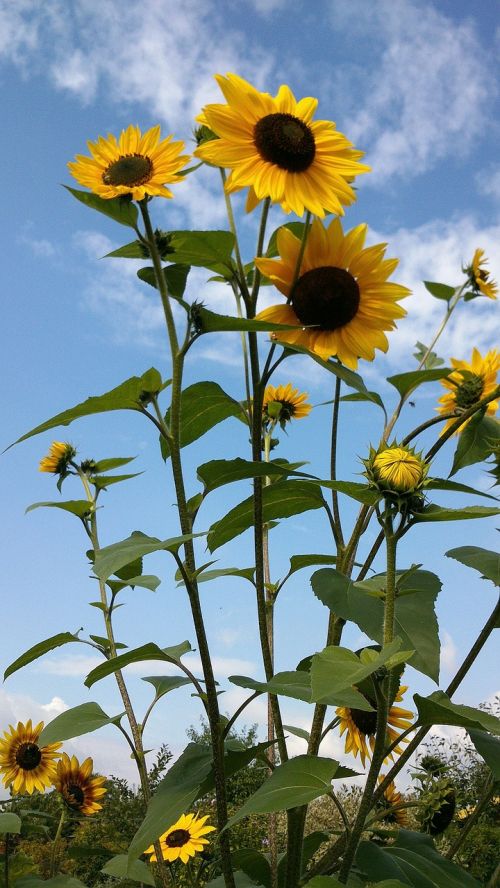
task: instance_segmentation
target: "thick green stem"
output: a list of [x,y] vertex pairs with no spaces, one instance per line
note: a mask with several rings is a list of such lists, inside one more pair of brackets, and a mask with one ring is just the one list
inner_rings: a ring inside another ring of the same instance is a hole
[[[266,522],[262,527],[263,545],[264,577],[266,593],[267,632],[272,665],[274,673],[274,615],[275,593],[271,586],[269,547],[269,530]],[[277,888],[278,882],[278,856],[277,833],[277,812],[271,812],[268,817],[269,859],[271,874],[271,888]],[[268,756],[270,763],[270,771],[274,768],[276,762],[275,735],[272,700],[271,695],[267,694],[267,738],[271,745],[268,750]],[[264,435],[264,456],[265,462],[270,462],[271,444],[272,434],[276,424],[272,422]],[[265,477],[265,487],[269,486],[271,482],[270,477]]]
[[[330,466],[330,476],[332,481],[336,480],[337,475],[336,470],[337,446],[339,412],[340,402],[341,381],[340,377],[336,377],[335,388],[334,403],[332,415]],[[338,496],[338,492],[332,489],[332,505],[334,521],[333,530],[337,548],[344,547],[344,542],[340,514]]]
[[56,873],[57,853],[66,814],[64,806],[61,811],[61,815],[55,836],[52,845],[50,861],[50,868],[49,873],[50,879],[54,877]]
[[6,832],[5,836],[4,849],[4,878],[5,888],[10,888],[9,878],[10,878],[9,872],[10,854],[10,834]]

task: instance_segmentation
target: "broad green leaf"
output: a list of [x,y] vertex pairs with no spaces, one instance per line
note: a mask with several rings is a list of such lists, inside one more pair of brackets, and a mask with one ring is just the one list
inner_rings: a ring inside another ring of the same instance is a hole
[[237,850],[232,853],[231,858],[232,863],[235,870],[241,871],[249,878],[253,880],[252,885],[261,885],[265,888],[271,888],[271,871],[269,862],[264,854],[252,849],[243,848]]
[[71,513],[81,519],[89,515],[91,511],[91,504],[86,500],[72,500],[74,501],[48,502],[39,502],[32,504],[25,509],[26,513],[38,508],[45,507],[62,509]]
[[495,781],[500,781],[500,739],[486,732],[472,729],[468,729],[469,735],[477,751],[486,763],[492,773],[493,777]]
[[431,504],[424,507],[421,511],[414,515],[414,522],[418,523],[438,521],[446,521],[463,520],[490,517],[500,514],[500,508],[489,507],[477,505],[460,508],[454,508],[442,507],[436,504]]
[[283,228],[290,230],[297,238],[301,239],[303,234],[304,226],[303,222],[294,221],[294,222],[285,223],[274,230],[270,237],[266,253],[266,258],[273,258],[278,255],[277,239],[280,230]]
[[[325,842],[330,840],[330,834],[321,830],[317,830],[304,836],[302,848],[302,876],[304,877],[307,868],[311,860],[321,846]],[[278,864],[278,884],[279,888],[286,888],[286,880],[287,854],[285,853]]]
[[142,259],[148,258],[148,252],[144,245],[139,240],[135,240],[105,255],[103,258],[119,258]]
[[163,540],[148,536],[136,530],[126,539],[101,549],[95,557],[93,568],[97,577],[102,580],[107,580],[121,568],[138,558],[160,550],[175,551],[187,540],[193,539],[193,535],[186,535]]
[[[404,571],[397,571],[397,582],[400,593],[396,598],[395,632],[402,640],[402,648],[416,651],[408,662],[416,669],[427,675],[437,682],[439,677],[440,648],[438,626],[434,608],[436,599],[441,587],[441,580],[429,571],[417,570],[406,576]],[[379,575],[361,583],[354,583],[334,569],[321,569],[311,577],[311,585],[316,596],[339,617],[357,624],[359,628],[377,643],[382,643],[384,604],[382,598],[375,594],[385,588],[385,575]]]
[[436,298],[449,302],[450,300],[456,292],[455,288],[445,284],[427,281],[423,281],[424,285],[428,291]]
[[21,668],[37,659],[52,650],[65,644],[77,642],[82,643],[78,636],[68,632],[63,632],[48,638],[31,647],[6,668],[4,675],[4,680]]
[[418,694],[414,694],[414,700],[418,710],[418,725],[452,725],[480,731],[488,731],[494,734],[500,734],[500,719],[482,710],[458,704],[452,703],[447,695],[441,691],[437,691],[427,697],[423,697]]
[[4,834],[7,833],[12,833],[19,834],[21,830],[21,818],[16,814],[12,812],[2,812],[0,815],[0,833]]
[[119,197],[108,199],[104,199],[93,193],[77,190],[65,185],[63,186],[79,201],[90,208],[98,211],[111,218],[115,221],[123,225],[134,228],[137,224],[138,212],[137,208],[128,196]]
[[[249,876],[241,870],[235,872],[234,875],[235,888],[268,888],[268,886],[256,882]],[[206,884],[205,888],[225,888],[226,881],[222,875],[207,883]]]
[[387,415],[385,407],[381,397],[377,392],[367,390],[366,392],[356,392],[345,395],[340,398],[341,401],[350,402],[368,402],[373,403],[381,408],[387,419]]
[[109,471],[127,464],[136,459],[136,457],[122,457],[120,458],[111,458],[100,460],[94,463],[93,470],[95,473],[99,473]]
[[[251,761],[262,756],[274,741],[264,741],[252,747],[245,747],[241,741],[235,740],[227,740],[224,745],[224,762],[226,779],[247,766]],[[204,796],[215,788],[215,776],[212,767],[210,773],[200,786],[197,798]]]
[[417,341],[415,345],[416,351],[412,354],[423,370],[424,369],[434,369],[445,364],[444,360],[437,355],[437,353],[431,350],[424,344],[419,341]]
[[395,638],[390,644],[386,645],[367,663],[363,663],[355,653],[344,647],[329,646],[312,658],[311,673],[311,681],[312,701],[319,703],[356,708],[368,711],[374,710],[365,697],[355,688],[365,679],[388,662],[392,666],[397,665],[407,659],[408,652],[400,652],[401,639]]
[[[340,883],[334,876],[316,876],[310,881],[304,884],[304,888],[362,888],[365,883],[360,881],[355,875],[350,875],[348,879],[347,883]],[[400,882],[395,882],[391,880],[391,882],[377,883],[370,883],[371,888],[380,888],[381,884],[385,888],[408,888]]]
[[279,324],[268,321],[243,318],[218,314],[211,311],[202,306],[195,305],[192,310],[192,315],[197,331],[201,333],[216,332],[233,332],[237,331],[266,332],[285,330],[295,330],[297,325],[293,325]]
[[337,557],[332,555],[314,554],[305,554],[303,555],[295,555],[290,557],[290,565],[289,576],[298,571],[306,567],[324,564],[330,565],[337,563]]
[[107,584],[113,593],[116,594],[124,588],[129,587],[133,588],[138,587],[145,588],[151,591],[156,591],[161,582],[160,578],[154,575],[140,575],[138,576],[132,577],[126,581],[116,580],[111,579],[107,580]]
[[169,770],[158,786],[148,805],[145,817],[129,845],[129,862],[133,861],[173,823],[184,813],[188,811],[196,798],[200,787],[208,775],[212,765],[212,751],[207,746],[190,743]]
[[[188,276],[191,266],[174,264],[163,267],[163,274],[165,282],[169,295],[176,299],[181,300],[185,290]],[[137,274],[138,278],[158,290],[156,275],[153,267],[149,266],[138,270]]]
[[462,468],[483,461],[491,454],[494,443],[500,441],[500,422],[495,418],[484,415],[482,410],[471,419],[460,433],[450,475],[453,475]]
[[177,264],[207,268],[225,276],[232,270],[232,254],[234,246],[234,235],[228,231],[192,231],[187,230],[170,232],[169,246],[172,251],[168,257]]
[[433,478],[428,478],[425,483],[425,486],[427,490],[431,489],[444,490],[455,492],[461,492],[468,493],[472,495],[477,495],[494,500],[498,501],[499,497],[488,494],[484,491],[478,490],[467,485],[451,481],[447,479]]
[[307,355],[326,370],[339,378],[343,381],[350,387],[366,395],[368,391],[364,382],[361,376],[343,365],[336,359],[328,360],[324,360],[314,353],[303,347],[296,344],[286,343],[284,350],[286,356],[289,357],[296,353]]
[[451,368],[442,367],[435,369],[413,371],[395,375],[387,378],[387,381],[394,386],[402,397],[408,396],[418,387],[424,383],[436,381],[447,376],[452,372]]
[[395,843],[388,846],[381,846],[371,842],[361,842],[356,857],[357,866],[367,874],[371,883],[375,879],[387,879],[402,882],[405,887],[410,886],[414,888],[480,888],[480,884],[462,868],[438,853],[431,838],[424,834],[400,829]]
[[117,716],[109,717],[97,703],[89,702],[67,710],[51,721],[43,730],[38,741],[40,746],[46,745],[80,736],[97,730],[104,726],[116,722]]
[[292,475],[304,477],[305,473],[295,471],[292,464],[284,463],[249,461],[239,458],[231,460],[213,460],[198,467],[197,472],[198,477],[204,485],[206,493],[235,481],[249,479],[256,477],[276,477]]
[[[79,879],[68,874],[61,874],[46,880],[30,872],[27,874],[15,879],[15,888],[88,888]],[[16,858],[12,859],[14,863]]]
[[143,680],[152,684],[155,690],[155,695],[156,699],[159,699],[166,694],[173,690],[191,683],[191,681],[188,677],[182,676],[151,676],[147,677],[144,677]]
[[365,505],[375,505],[381,498],[380,493],[367,485],[355,482],[333,481],[319,481],[318,483],[327,488],[335,490],[348,496]]
[[87,676],[84,683],[89,688],[96,682],[124,667],[132,663],[156,660],[177,664],[184,653],[192,650],[190,643],[186,641],[178,645],[162,649],[157,645],[153,643],[148,643],[111,659],[105,661],[91,671]]
[[[193,384],[183,391],[181,397],[181,420],[180,439],[181,447],[185,447],[198,439],[219,423],[231,417],[239,418],[246,422],[242,406],[239,402],[232,398],[215,382],[205,381]],[[161,442],[162,457],[166,460],[170,454],[168,442],[162,437]],[[167,411],[165,419],[168,426],[170,420],[170,411]]]
[[308,702],[311,702],[311,682],[309,673],[304,671],[285,671],[276,674],[271,678],[269,682],[262,682],[243,676],[229,676],[229,680],[237,686],[272,694],[290,697]]
[[500,586],[500,553],[473,546],[464,546],[449,550],[444,554],[448,557],[451,557],[465,565],[480,572],[483,579],[491,580],[496,586]]
[[[324,505],[324,500],[320,490],[314,483],[306,481],[281,481],[263,489],[262,493],[263,507],[263,519],[265,523],[320,508]],[[249,497],[235,507],[223,518],[214,524],[210,529],[207,540],[208,547],[211,552],[242,533],[253,525],[254,515],[254,504],[253,497]]]
[[96,487],[100,489],[105,489],[111,485],[118,483],[137,477],[144,472],[139,472],[135,473],[120,475],[94,475],[92,480]]
[[278,766],[256,792],[250,796],[239,810],[228,822],[229,827],[250,814],[257,813],[267,813],[287,809],[305,804],[331,791],[331,783],[339,765],[338,761],[320,757],[305,755],[300,755]]
[[252,583],[254,583],[255,568],[252,567],[248,568],[230,568],[210,570],[204,571],[197,575],[197,583],[207,582],[216,579],[227,577],[236,577],[246,579]]
[[128,855],[124,854],[120,854],[110,859],[101,870],[105,874],[116,878],[129,879],[146,885],[155,886],[156,883],[152,872],[144,861],[140,860],[135,860],[129,863]]
[[140,377],[132,377],[103,395],[89,397],[86,401],[56,415],[23,435],[10,446],[21,442],[31,437],[60,426],[67,426],[78,418],[110,411],[126,409],[141,411],[145,402],[151,394],[161,391],[168,383],[163,383],[159,372],[153,367]]
[[294,726],[284,724],[283,726],[284,730],[289,732],[298,737],[307,741],[309,741],[310,737],[310,733],[304,729]]

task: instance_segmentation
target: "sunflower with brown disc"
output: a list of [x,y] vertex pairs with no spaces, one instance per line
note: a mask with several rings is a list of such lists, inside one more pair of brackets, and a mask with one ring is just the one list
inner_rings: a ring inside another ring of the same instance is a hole
[[34,727],[29,719],[26,724],[18,722],[17,727],[9,726],[9,731],[4,731],[3,739],[0,739],[0,772],[4,785],[11,788],[14,794],[27,793],[31,795],[34,791],[42,792],[53,783],[56,773],[56,760],[62,755],[59,751],[62,743],[55,743],[40,747],[39,738],[44,726],[43,721]]
[[[436,409],[440,414],[457,413],[455,417],[450,418],[443,427],[441,434],[445,433],[456,420],[461,412],[465,411],[494,391],[497,385],[497,379],[500,368],[500,352],[495,349],[488,351],[484,358],[477,349],[473,348],[470,362],[459,360],[452,358],[451,363],[454,369],[448,376],[439,380],[446,391],[439,400],[439,405]],[[499,400],[493,400],[486,406],[486,414],[493,417],[498,410]],[[463,431],[473,417],[469,417],[453,434],[457,435]]]
[[[376,702],[364,693],[364,695],[373,708],[372,711],[368,711],[346,707],[337,707],[336,713],[340,720],[340,736],[346,733],[345,752],[352,753],[354,757],[360,756],[364,768],[366,759],[370,759],[374,748],[377,722]],[[413,712],[394,705],[402,701],[408,686],[400,686],[389,711],[386,737],[388,746],[393,744],[400,735],[399,729],[404,732],[412,726]],[[393,759],[394,754],[399,755],[403,751],[398,744],[385,760]]]
[[[214,831],[216,827],[205,825],[209,815],[200,817],[192,812],[181,816],[165,833],[160,836],[159,840],[164,860],[170,862],[180,859],[182,863],[187,864],[190,858],[195,856],[199,852],[203,851],[204,846],[208,844],[205,835]],[[144,853],[150,855],[150,861],[157,862],[157,857],[152,845]]]
[[298,389],[292,387],[291,382],[284,385],[275,386],[268,385],[264,391],[263,404],[263,417],[265,422],[270,421],[279,422],[283,428],[287,421],[304,418],[310,413],[312,406],[307,401],[308,393],[300,393]]
[[93,770],[93,761],[89,756],[81,765],[75,756],[70,757],[64,752],[57,766],[57,771],[54,780],[54,785],[68,807],[76,813],[89,816],[101,810],[102,806],[99,802],[108,790],[104,787],[107,778],[100,776],[92,776]]

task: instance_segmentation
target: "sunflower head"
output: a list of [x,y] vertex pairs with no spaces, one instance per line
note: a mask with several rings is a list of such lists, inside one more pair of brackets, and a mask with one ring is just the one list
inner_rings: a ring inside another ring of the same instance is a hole
[[57,766],[57,770],[54,782],[55,787],[68,807],[73,811],[82,815],[89,816],[100,810],[102,806],[99,802],[108,790],[104,787],[107,778],[100,776],[92,777],[93,765],[92,758],[87,758],[81,765],[75,756],[70,757],[64,752]]
[[155,126],[142,135],[138,126],[130,125],[127,129],[122,131],[118,140],[113,134],[108,134],[107,138],[99,137],[96,143],[87,142],[91,156],[77,155],[75,161],[68,163],[68,168],[75,179],[100,197],[106,199],[125,196],[134,200],[142,200],[147,196],[161,196],[172,199],[172,193],[165,185],[182,181],[180,172],[189,160],[189,156],[181,154],[185,147],[183,142],[172,142],[172,135],[162,140],[160,126]]
[[49,452],[40,462],[39,467],[39,471],[62,475],[66,473],[69,464],[76,455],[76,450],[72,445],[66,442],[61,442],[55,441],[50,445]]
[[424,831],[433,836],[439,835],[449,826],[453,819],[456,805],[455,790],[451,781],[446,775],[435,778],[427,779],[423,785],[423,790],[419,800],[419,806],[417,810],[417,817]]
[[[378,808],[389,809],[383,819],[385,823],[392,824],[402,828],[408,828],[409,824],[409,817],[406,809],[394,810],[390,810],[400,805],[404,802],[402,795],[396,789],[394,781],[391,782],[384,791],[383,798],[379,803]],[[381,773],[378,778],[379,783],[382,783],[385,778]]]
[[376,488],[386,499],[397,504],[399,508],[409,508],[413,511],[418,511],[421,507],[423,499],[423,492],[429,467],[422,455],[417,453],[412,447],[399,445],[395,442],[390,445],[386,445],[377,451],[370,447],[369,459],[363,460],[365,467],[365,474],[369,481],[371,486]]
[[[500,368],[500,351],[492,349],[483,357],[478,350],[474,347],[470,362],[459,360],[452,358],[451,363],[454,369],[447,377],[441,379],[441,384],[446,390],[439,400],[439,406],[435,409],[441,414],[454,414],[446,423],[443,428],[441,434],[445,433],[461,414],[495,391],[497,384],[497,379]],[[489,402],[486,408],[486,414],[493,417],[498,409],[500,400],[496,399]],[[455,435],[460,434],[471,420],[472,415],[455,431]]]
[[307,401],[308,393],[299,393],[298,389],[292,387],[291,382],[284,386],[282,385],[275,387],[269,384],[265,389],[263,401],[263,423],[265,427],[279,423],[283,430],[287,423],[294,419],[298,419],[306,417],[310,412],[312,407]]
[[485,267],[488,261],[484,254],[484,250],[478,247],[475,251],[473,258],[469,266],[463,268],[464,273],[468,276],[469,283],[475,296],[483,295],[491,299],[496,299],[498,292],[498,283],[490,277],[490,273]]
[[13,794],[24,793],[32,794],[35,790],[42,792],[53,783],[56,772],[56,761],[61,754],[59,750],[62,744],[56,743],[41,747],[38,742],[43,726],[43,721],[34,727],[30,719],[26,724],[19,722],[16,727],[9,726],[9,731],[4,731],[3,737],[0,741],[0,772],[4,786],[11,787]]
[[[372,707],[371,711],[367,711],[348,707],[337,707],[336,713],[340,720],[340,735],[346,734],[345,753],[351,752],[355,758],[359,754],[364,767],[366,758],[370,758],[374,747],[377,724],[377,709],[376,702],[373,696],[363,690],[363,695]],[[401,702],[407,686],[400,686],[389,710],[387,729],[387,745],[391,744],[399,738],[399,731],[395,728],[400,728],[404,731],[411,727],[413,713],[394,704]],[[394,754],[400,754],[402,750],[399,744],[385,760],[392,760]],[[401,742],[408,742],[406,738]]]
[[[159,839],[164,861],[172,862],[180,859],[182,863],[187,864],[190,857],[194,857],[197,852],[202,852],[209,841],[203,836],[214,831],[215,827],[206,824],[209,815],[201,817],[193,813],[181,815],[178,821],[169,828]],[[150,861],[157,862],[157,858],[152,845],[144,853],[150,855]]]

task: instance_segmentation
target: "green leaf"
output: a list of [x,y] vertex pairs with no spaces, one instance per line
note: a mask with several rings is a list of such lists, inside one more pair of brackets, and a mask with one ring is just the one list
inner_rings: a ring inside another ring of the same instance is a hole
[[180,676],[148,676],[150,677],[145,677],[141,680],[151,683],[155,689],[155,698],[159,699],[166,694],[173,690],[191,683],[191,681],[188,677]]
[[168,257],[177,264],[207,268],[226,277],[232,269],[232,254],[235,240],[232,232],[219,230],[215,231],[192,231],[187,230],[170,232],[169,246],[172,251]]
[[82,519],[90,514],[92,508],[91,504],[86,500],[72,500],[74,501],[48,502],[47,501],[34,503],[27,507],[25,511],[27,513],[38,508],[44,507],[57,508],[71,513],[81,519]]
[[121,458],[110,458],[97,461],[93,467],[93,472],[98,473],[109,471],[127,464],[136,459],[136,457],[123,457]]
[[103,258],[119,258],[142,259],[147,258],[147,250],[139,240],[135,240],[105,255]]
[[95,557],[93,568],[97,577],[102,580],[106,580],[121,568],[138,558],[157,551],[175,551],[186,541],[192,539],[194,535],[187,535],[161,540],[146,535],[138,531],[134,531],[128,538],[101,549]]
[[463,468],[485,460],[491,454],[494,443],[500,440],[500,422],[494,418],[484,415],[484,410],[475,414],[460,433],[450,475],[454,475],[458,471]]
[[71,408],[56,415],[23,435],[10,446],[21,442],[31,437],[60,426],[67,426],[78,418],[110,411],[126,409],[142,411],[144,400],[148,394],[161,391],[165,386],[158,371],[153,367],[140,377],[132,377],[103,395],[90,397],[85,401]]
[[153,874],[145,862],[140,860],[135,860],[129,863],[128,855],[124,854],[119,854],[109,860],[101,870],[103,873],[117,878],[128,879],[147,885],[155,886],[156,883]]
[[15,888],[88,888],[79,879],[68,874],[61,874],[49,879],[45,880],[31,873],[29,873],[15,880]]
[[416,351],[412,354],[423,370],[424,369],[434,369],[445,364],[444,360],[437,355],[437,353],[431,350],[424,344],[419,341],[417,341],[415,345]]
[[120,475],[94,475],[92,480],[96,487],[100,489],[105,489],[113,484],[118,483],[137,477],[144,472],[139,472],[135,473]]
[[451,549],[444,554],[448,557],[451,557],[465,565],[480,572],[483,579],[491,580],[496,586],[500,586],[500,553],[473,546],[465,546]]
[[447,695],[441,691],[436,691],[428,697],[423,697],[418,694],[414,694],[414,700],[418,710],[418,724],[423,725],[452,725],[480,731],[488,731],[494,734],[500,734],[500,719],[484,711],[465,706],[452,703]]
[[488,517],[494,516],[500,514],[500,508],[496,508],[477,505],[454,509],[446,507],[442,507],[436,504],[431,504],[426,506],[414,516],[414,522],[418,523],[438,521],[443,521],[464,520]]
[[178,664],[182,654],[192,650],[190,643],[187,640],[178,645],[162,649],[157,645],[153,643],[148,643],[111,659],[105,661],[91,671],[86,678],[84,684],[89,688],[96,682],[124,667],[132,663],[155,660]]
[[2,812],[0,815],[0,833],[4,834],[7,833],[12,833],[19,834],[21,831],[21,819],[17,814],[10,812]]
[[254,584],[254,578],[255,570],[254,566],[249,568],[230,568],[210,570],[203,571],[197,575],[197,582],[200,583],[209,581],[220,578],[233,576],[246,579]]
[[161,582],[160,578],[154,575],[140,575],[132,577],[126,581],[115,580],[111,579],[107,580],[107,584],[113,593],[116,594],[124,588],[129,587],[134,588],[137,586],[155,592]]
[[37,659],[52,650],[65,644],[77,642],[82,643],[78,636],[68,632],[63,632],[50,637],[40,642],[26,651],[6,668],[4,675],[4,680],[21,668]]
[[324,564],[336,564],[337,560],[337,557],[332,555],[314,554],[304,554],[302,555],[295,555],[290,557],[290,565],[289,576],[298,571],[306,567]]
[[[324,500],[320,490],[314,483],[306,481],[282,481],[264,488],[262,492],[264,522],[268,522],[320,508],[324,505]],[[254,504],[253,497],[249,497],[235,507],[222,519],[211,526],[207,539],[208,547],[211,552],[242,533],[253,525],[254,515]]]
[[[190,270],[190,266],[174,264],[162,267],[163,275],[169,295],[176,299],[181,300],[185,290],[188,275]],[[156,289],[158,289],[156,274],[153,266],[148,266],[138,270],[137,275],[139,279]]]
[[[180,440],[181,447],[185,447],[199,438],[219,423],[231,417],[242,419],[246,422],[241,404],[232,398],[215,382],[204,381],[193,384],[183,391],[181,397],[181,417]],[[161,442],[162,457],[166,460],[170,455],[170,449],[167,441],[162,437]],[[168,426],[170,420],[170,411],[167,411],[165,419]]]
[[[436,575],[427,571],[417,570],[406,576],[404,571],[397,571],[397,586],[399,593],[396,598],[395,619],[395,632],[402,640],[402,648],[416,651],[408,662],[416,669],[427,675],[437,682],[439,678],[440,648],[438,626],[434,608],[442,583]],[[319,600],[337,615],[354,623],[375,642],[382,643],[384,604],[383,599],[371,593],[379,592],[385,588],[385,575],[381,574],[360,583],[354,583],[334,569],[324,569],[316,572],[311,579],[312,588]]]
[[271,874],[270,865],[264,854],[252,849],[243,848],[237,850],[232,853],[231,858],[232,864],[235,870],[243,872],[249,879],[253,880],[251,884],[265,886],[265,888],[271,888]]
[[[252,878],[242,871],[236,871],[234,874],[235,888],[268,888],[260,883],[256,883]],[[226,881],[222,875],[206,884],[205,888],[225,888]]]
[[38,741],[40,746],[46,745],[80,736],[97,730],[106,725],[114,723],[117,717],[109,717],[97,703],[89,702],[67,710],[62,713],[50,722],[43,730]]
[[434,297],[449,302],[455,293],[456,291],[454,287],[440,283],[427,281],[423,281],[425,287]]
[[280,226],[271,234],[266,253],[266,258],[272,258],[278,255],[277,239],[279,231],[283,228],[290,230],[297,238],[302,239],[304,224],[303,222],[293,221]]
[[305,473],[295,472],[292,464],[286,463],[249,461],[239,458],[229,460],[213,460],[199,466],[197,470],[197,476],[204,486],[206,494],[222,486],[240,480],[250,479],[256,477],[285,477],[289,475],[296,475],[303,478]]
[[270,693],[289,697],[307,702],[311,702],[311,682],[309,673],[304,671],[286,671],[278,673],[271,678],[269,682],[261,682],[245,676],[229,676],[229,680],[237,686],[259,691],[263,693]]
[[292,330],[296,329],[297,325],[278,324],[268,321],[242,318],[215,313],[205,308],[204,306],[196,305],[191,312],[197,329],[199,333],[218,332],[234,332],[238,331],[267,332],[283,330]]
[[333,489],[350,497],[366,505],[374,505],[382,498],[379,492],[371,488],[366,484],[362,484],[355,482],[333,481],[319,481],[321,486]]
[[494,500],[498,501],[498,497],[476,489],[464,484],[454,482],[447,479],[433,478],[428,478],[425,483],[426,489],[434,489],[468,493],[472,495],[477,495]]
[[431,838],[425,834],[399,829],[396,843],[382,847],[371,842],[361,842],[356,857],[356,863],[361,870],[368,874],[370,882],[375,879],[399,880],[405,887],[410,886],[414,888],[480,888],[480,884],[464,870],[438,853]]
[[77,190],[65,185],[64,187],[79,201],[90,208],[98,211],[111,218],[115,221],[123,225],[134,228],[136,227],[138,215],[138,209],[128,196],[118,197],[110,199],[104,199],[93,193]]
[[306,755],[299,755],[277,767],[257,791],[251,796],[246,801],[236,814],[229,821],[227,826],[231,826],[250,814],[257,813],[268,813],[287,809],[305,804],[331,791],[331,782],[334,777],[339,764],[336,760]]
[[363,695],[355,687],[389,661],[391,666],[397,665],[407,659],[407,652],[400,652],[401,639],[395,638],[390,644],[386,645],[367,663],[363,663],[355,653],[344,647],[329,646],[312,658],[311,677],[312,700],[318,703],[355,708],[367,711],[374,710]]
[[364,394],[369,394],[365,384],[361,376],[343,365],[336,359],[328,360],[324,360],[314,353],[303,347],[296,344],[286,343],[286,347],[284,348],[285,356],[289,357],[296,353],[307,355],[326,370],[342,380],[350,387]]
[[371,391],[367,391],[365,392],[356,392],[342,396],[339,400],[347,402],[369,402],[379,406],[382,410],[387,420],[387,413],[381,397],[377,392]]
[[468,729],[469,735],[477,751],[486,763],[492,773],[493,777],[495,781],[500,781],[500,739],[485,732],[472,729]]
[[413,371],[395,375],[387,378],[388,382],[395,387],[401,396],[405,397],[409,395],[418,387],[424,383],[433,382],[448,376],[452,372],[452,368],[442,368]]
[[307,741],[309,741],[310,737],[310,733],[304,729],[289,725],[283,725],[284,730],[289,732],[298,737]]
[[150,801],[143,821],[134,836],[129,847],[129,861],[133,861],[173,823],[184,813],[191,808],[192,804],[197,797],[199,789],[209,773],[212,765],[212,752],[207,746],[190,743],[164,777]]

